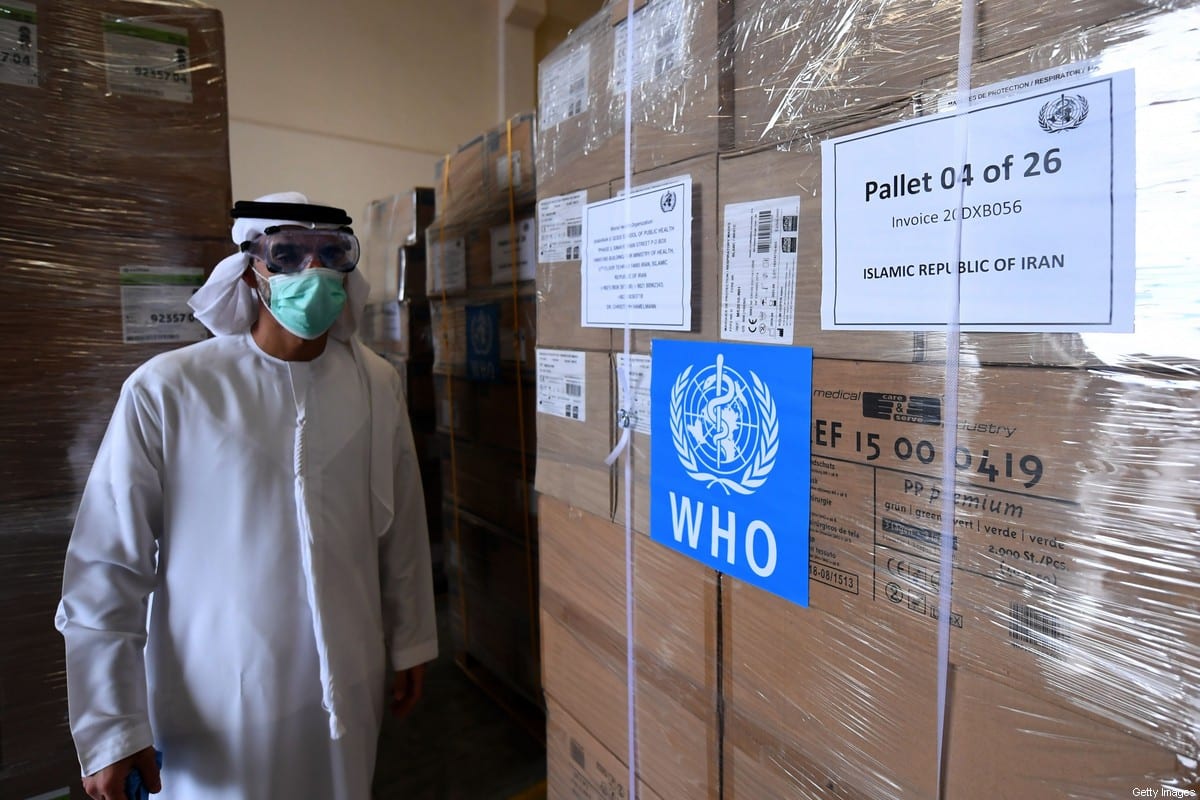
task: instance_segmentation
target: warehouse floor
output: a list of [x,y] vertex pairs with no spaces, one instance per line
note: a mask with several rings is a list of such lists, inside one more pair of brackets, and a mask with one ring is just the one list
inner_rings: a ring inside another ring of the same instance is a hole
[[470,679],[454,661],[452,640],[446,624],[445,595],[438,596],[440,657],[427,671],[423,697],[414,712],[405,720],[386,719],[380,738],[375,779],[375,800],[534,800],[545,797],[546,760],[544,746]]

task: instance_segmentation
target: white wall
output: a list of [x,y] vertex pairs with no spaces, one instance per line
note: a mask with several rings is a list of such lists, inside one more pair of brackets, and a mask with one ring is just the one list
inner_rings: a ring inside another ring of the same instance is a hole
[[224,15],[231,129],[233,199],[250,199],[268,192],[292,189],[307,193],[313,201],[343,207],[358,221],[369,201],[419,185],[432,186],[437,158],[497,123],[499,116],[497,93],[497,0],[344,0],[208,0]]

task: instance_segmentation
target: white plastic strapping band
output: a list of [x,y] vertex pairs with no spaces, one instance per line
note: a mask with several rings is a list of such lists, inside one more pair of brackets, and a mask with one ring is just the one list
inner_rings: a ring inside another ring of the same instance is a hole
[[[945,772],[945,735],[948,706],[949,665],[954,544],[954,494],[958,407],[961,280],[956,269],[951,286],[945,345],[946,353],[944,380],[945,405],[942,450],[942,493],[939,562],[938,628],[937,745],[937,797],[942,798]],[[975,24],[975,0],[963,0],[960,23],[958,55],[955,152],[959,157],[959,164],[967,164],[969,136],[969,105]],[[952,265],[961,261],[962,243],[962,214],[955,228],[954,257]],[[963,206],[965,189],[964,182],[958,181],[958,206]]]

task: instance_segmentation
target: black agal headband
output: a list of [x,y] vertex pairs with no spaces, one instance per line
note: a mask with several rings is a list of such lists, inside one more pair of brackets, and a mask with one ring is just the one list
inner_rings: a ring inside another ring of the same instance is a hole
[[298,203],[264,202],[254,201],[237,201],[230,213],[232,218],[237,219],[243,218],[273,220],[282,220],[325,225],[348,226],[353,222],[344,209],[326,206]]

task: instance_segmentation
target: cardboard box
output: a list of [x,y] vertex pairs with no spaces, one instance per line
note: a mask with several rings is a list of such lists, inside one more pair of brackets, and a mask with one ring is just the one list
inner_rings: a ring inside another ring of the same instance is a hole
[[[1194,61],[1193,43],[1177,31],[1193,29],[1197,19],[1195,10],[1126,16],[1074,35],[1071,48],[1041,46],[979,63],[972,72],[977,88],[1103,55],[1103,72],[1131,69],[1154,77],[1139,81],[1136,102],[1138,134],[1135,146],[1139,172],[1136,200],[1137,280],[1135,333],[1122,335],[1062,333],[963,333],[959,339],[960,356],[968,363],[1044,366],[1118,366],[1126,368],[1191,371],[1195,362],[1197,284],[1186,267],[1195,244],[1187,237],[1176,237],[1162,226],[1190,194],[1194,164],[1159,158],[1157,154],[1187,148],[1197,135],[1179,121],[1177,98],[1195,96],[1194,80],[1169,65]],[[822,286],[820,152],[815,142],[794,145],[789,151],[769,150],[720,159],[721,231],[726,231],[725,210],[728,204],[795,195],[800,197],[798,277],[795,293],[796,344],[812,346],[819,357],[906,361],[937,361],[945,359],[945,336],[940,333],[820,331],[820,299]],[[934,114],[954,94],[956,74],[947,72],[922,82],[923,108]],[[899,111],[875,114],[874,124],[880,125],[899,120]],[[843,128],[826,132],[831,137],[846,132]]]
[[[495,367],[495,361],[485,358],[492,347],[498,347],[499,371],[515,368],[530,369],[536,335],[536,300],[531,286],[524,286],[514,300],[512,293],[497,289],[487,293],[479,292],[470,296],[431,302],[432,327],[434,338],[434,371],[441,374],[467,375],[475,363],[481,371],[487,363]],[[468,318],[482,320],[470,333],[474,340],[468,341]],[[487,323],[493,314],[497,322],[495,326]],[[477,360],[473,354],[483,354]]]
[[[732,6],[715,0],[654,0],[639,3],[634,13],[635,55],[631,113],[633,170],[639,172],[719,150],[723,109],[727,104],[717,53],[720,33]],[[569,173],[575,187],[599,184],[623,175],[625,158],[625,64],[623,55],[627,40],[626,3],[608,0],[599,12],[580,27],[539,65],[539,100],[538,177],[539,185]]]
[[[553,800],[609,800],[628,797],[629,771],[625,760],[627,756],[618,757],[594,737],[576,720],[551,699],[547,704],[547,797]],[[650,800],[663,800],[639,779],[637,796]]]
[[[638,353],[650,353],[650,341],[657,338],[676,339],[698,338],[715,340],[719,334],[719,271],[721,254],[716,225],[717,213],[717,156],[704,155],[684,162],[637,174],[634,179],[635,188],[686,175],[691,175],[693,188],[692,207],[693,223],[692,244],[691,330],[686,332],[647,330],[632,331],[631,350]],[[623,347],[623,329],[613,329],[613,348]],[[624,188],[624,181],[618,181],[613,184],[611,195],[618,198]]]
[[470,288],[491,286],[490,240],[487,226],[482,226],[477,222],[453,222],[444,218],[438,218],[432,222],[426,230],[425,294],[433,301],[446,296],[460,296]]
[[496,527],[510,531],[537,530],[536,503],[533,492],[536,461],[531,451],[523,460],[519,452],[495,448],[451,438],[445,434],[438,434],[441,460],[441,481],[444,499],[452,505]]
[[[943,362],[946,357],[946,335],[936,332],[821,330],[821,310],[823,275],[822,236],[821,154],[818,148],[786,151],[768,150],[720,159],[720,232],[723,252],[731,245],[725,210],[729,205],[796,196],[800,198],[796,283],[793,292],[779,292],[779,298],[794,297],[793,309],[794,331],[790,344],[811,347],[818,358],[907,362]],[[968,363],[1056,366],[1081,366],[1102,365],[1106,356],[1090,349],[1098,339],[1074,333],[960,333],[960,355]],[[720,265],[721,285],[728,279],[725,263]],[[721,315],[727,314],[727,299],[722,295]]]
[[446,538],[447,552],[446,570],[450,595],[447,608],[450,613],[456,652],[468,654],[511,689],[537,705],[541,704],[537,595],[538,590],[536,537],[526,538],[521,531],[506,531],[463,511],[458,511],[456,528],[454,509],[447,504],[443,509],[443,527],[452,533]]
[[433,339],[428,302],[407,300],[393,301],[369,304],[363,308],[359,329],[359,335],[363,342],[377,352],[394,356],[400,359],[426,361],[432,358]]
[[497,382],[474,382],[461,378],[444,375],[434,375],[434,392],[437,399],[437,430],[446,433],[453,433],[456,438],[493,447],[520,452],[522,445],[522,432],[525,453],[531,458],[537,450],[537,440],[535,423],[536,385],[523,379],[519,382],[510,375]]
[[[1100,365],[1139,370],[1175,371],[1194,376],[1200,352],[1200,317],[1196,313],[1200,289],[1190,265],[1200,241],[1190,230],[1181,233],[1172,221],[1182,208],[1195,206],[1200,132],[1185,120],[1199,102],[1194,68],[1197,62],[1193,32],[1200,23],[1200,11],[1194,8],[1168,11],[1149,9],[1073,34],[1069,49],[1050,42],[976,64],[972,80],[977,87],[1071,65],[1094,66],[1102,75],[1132,68],[1137,84],[1134,101],[1136,178],[1134,333],[1041,335],[963,334],[960,345],[964,359],[986,363],[1056,364],[1085,366]],[[935,110],[952,89],[952,75],[942,75],[925,83],[926,106]],[[928,335],[930,350],[943,349],[940,336]]]
[[[612,343],[612,330],[605,328],[584,328],[581,324],[580,304],[581,298],[581,258],[561,259],[561,253],[549,254],[546,239],[550,234],[542,229],[545,224],[539,207],[539,261],[537,265],[538,333],[538,347],[545,347],[607,351]],[[584,189],[564,189],[561,195],[539,194],[539,202],[565,202],[563,195],[584,192],[583,206],[610,197],[610,186],[605,183]],[[577,234],[571,247],[580,247],[574,254],[581,255],[582,237]]]
[[546,375],[539,373],[538,410],[536,414],[538,474],[536,488],[539,494],[551,496],[603,519],[611,519],[613,511],[614,469],[604,463],[613,443],[614,420],[610,379],[610,360],[607,352],[567,351],[563,358],[582,361],[580,391],[583,397],[582,412],[568,414],[558,401],[559,386],[549,384]]
[[[1191,614],[1200,586],[1188,578],[1192,524],[1200,493],[1184,475],[1200,446],[1200,383],[1144,375],[1004,367],[964,369],[960,377],[955,487],[941,487],[945,377],[940,367],[816,359],[814,365],[810,547],[811,606],[845,622],[869,620],[889,640],[900,630],[915,652],[935,652],[942,504],[946,491],[953,495],[955,546],[952,607],[952,662],[1181,753],[1194,747],[1193,713],[1200,662],[1194,655],[1200,630]],[[648,531],[649,441],[634,437],[634,528]],[[617,482],[618,509],[622,508],[623,482]]]
[[[116,231],[140,235],[208,237],[228,236],[231,203],[223,20],[219,10],[170,4],[109,1],[100,4],[75,2],[37,4],[35,18],[28,22],[37,57],[36,86],[0,85],[0,106],[10,127],[2,150],[6,167],[0,186],[6,197],[6,223],[19,226],[2,234],[70,232],[82,235],[106,235]],[[148,44],[144,34],[149,27],[172,41]],[[176,59],[187,61],[182,70]]]
[[919,620],[923,633],[909,639],[931,651],[934,644],[943,497],[952,492],[955,543],[952,618],[953,662],[1183,752],[1195,747],[1193,720],[1199,631],[1192,613],[1200,587],[1187,577],[1199,493],[1186,467],[1200,450],[1200,383],[1120,373],[999,367],[964,369],[960,376],[954,487],[941,486],[944,377],[940,368],[818,360],[814,366],[811,548],[812,606],[847,620],[872,618],[892,627]]
[[436,216],[448,224],[464,224],[477,227],[482,221],[507,215],[511,206],[530,205],[536,196],[533,158],[535,143],[533,112],[523,112],[482,133],[436,163],[434,184]]
[[[780,2],[776,0],[739,0],[722,51],[731,63],[734,131],[730,151],[741,152],[773,143],[810,145],[829,130],[880,114],[910,109],[926,79],[954,70],[959,54],[960,4],[914,2],[894,3],[824,0],[814,3]],[[1142,0],[1113,0],[1044,4],[1028,0],[982,0],[975,8],[976,27],[972,45],[975,61],[987,60],[1034,46],[1054,47],[1061,54],[1071,52],[1080,34],[1118,18],[1154,8]]]
[[434,217],[433,189],[418,187],[373,201],[366,206],[364,217],[357,226],[362,247],[362,253],[358,267],[371,285],[371,302],[425,298],[425,231]]
[[795,286],[790,289],[781,285],[775,293],[776,300],[792,306],[794,332],[791,341],[783,343],[812,347],[816,357],[893,361],[920,361],[933,357],[945,360],[944,347],[937,353],[928,352],[925,345],[927,337],[921,333],[897,331],[821,331],[822,249],[821,149],[814,147],[790,151],[771,149],[719,160],[719,195],[717,203],[716,256],[704,265],[710,269],[711,299],[716,301],[715,328],[706,339],[721,339],[722,319],[737,300],[736,289],[727,286],[725,254],[728,247],[749,245],[745,228],[730,230],[726,212],[729,205],[791,197],[799,197]]
[[[154,355],[184,343],[179,341],[126,341],[126,309],[147,324],[128,331],[132,336],[157,335],[150,323],[146,300],[180,294],[178,287],[163,283],[162,288],[122,286],[121,268],[177,267],[194,269],[196,282],[235,248],[227,237],[217,240],[121,236],[95,237],[59,233],[53,237],[32,236],[7,243],[5,250],[8,288],[21,301],[0,317],[0,334],[24,346],[7,348],[0,360],[0,503],[81,492],[123,382],[136,367]],[[200,339],[208,335],[198,323],[163,322],[164,336],[185,332]],[[190,315],[185,294],[177,297],[171,314]]]
[[448,153],[436,162],[434,171],[435,217],[448,224],[468,222],[480,215],[485,207],[483,201],[484,189],[484,133],[461,145],[452,153]]
[[[79,768],[68,724],[63,641],[50,622],[61,594],[62,565],[78,499],[74,496],[62,496],[34,501],[0,504],[0,535],[5,545],[0,557],[0,614],[5,622],[5,646],[0,649],[0,684],[5,687],[0,724],[0,796],[24,798],[63,787],[78,789]],[[80,791],[70,797],[84,797]]]
[[[662,797],[714,798],[719,796],[716,648],[718,580],[715,573],[638,535],[633,538],[634,636],[637,659],[636,714],[638,729],[638,775]],[[627,744],[625,529],[544,495],[539,502],[541,572],[543,679],[548,702],[558,704],[611,752],[625,752]]]
[[484,147],[484,186],[487,198],[487,207],[490,212],[498,211],[504,213],[511,208],[527,207],[535,201],[537,193],[535,170],[535,152],[536,116],[533,110],[515,115],[485,134]]
[[[742,798],[799,796],[827,798],[883,797],[916,800],[937,796],[937,663],[933,654],[913,646],[907,624],[892,628],[880,619],[835,617],[816,609],[803,609],[730,578],[723,594],[725,659],[725,797]],[[944,797],[951,800],[981,797],[1122,798],[1138,787],[1188,784],[1190,770],[1168,750],[967,669],[951,669],[948,685]]]

